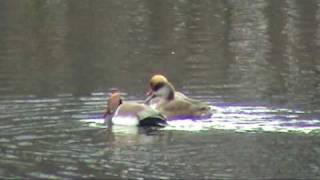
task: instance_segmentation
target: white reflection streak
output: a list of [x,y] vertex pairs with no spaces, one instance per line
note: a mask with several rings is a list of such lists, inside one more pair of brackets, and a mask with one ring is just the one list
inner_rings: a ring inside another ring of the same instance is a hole
[[[302,120],[294,119],[298,116],[286,115],[285,114],[279,115],[274,113],[278,111],[274,109],[269,109],[266,107],[257,107],[259,108],[253,107],[230,106],[225,108],[221,107],[216,107],[216,112],[210,119],[206,120],[182,120],[170,121],[168,126],[163,130],[175,130],[196,131],[214,129],[230,130],[234,130],[239,132],[248,131],[261,131],[284,132],[294,131],[297,132],[308,133],[314,130],[319,130],[320,120],[316,119],[310,119]],[[292,110],[287,109],[286,112],[292,112]],[[281,109],[282,113],[285,109]],[[309,125],[307,127],[304,125]]]

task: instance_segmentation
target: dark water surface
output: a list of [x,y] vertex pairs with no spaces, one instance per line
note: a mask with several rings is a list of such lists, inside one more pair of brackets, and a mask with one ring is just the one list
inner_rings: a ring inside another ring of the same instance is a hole
[[[320,34],[320,0],[253,0],[201,0],[131,0],[111,1],[85,0],[79,1],[55,0],[1,0],[0,5],[0,178],[97,178],[182,179],[206,178],[231,179],[291,178],[300,179],[320,179]],[[209,102],[217,111],[211,118],[201,121],[182,120],[171,122],[169,127],[159,130],[130,127],[108,127],[102,124],[100,116],[105,107],[105,102],[111,88],[117,87],[122,90],[125,100],[143,101],[149,77],[155,73],[164,73],[177,89],[194,98]]]

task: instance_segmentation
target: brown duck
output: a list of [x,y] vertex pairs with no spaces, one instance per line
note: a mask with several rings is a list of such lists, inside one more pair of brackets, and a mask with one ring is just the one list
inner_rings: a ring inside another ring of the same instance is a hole
[[153,107],[160,112],[160,113],[168,118],[168,120],[172,119],[191,118],[193,119],[198,118],[207,117],[211,115],[211,109],[207,103],[197,100],[189,98],[182,93],[175,90],[174,86],[167,80],[167,78],[162,75],[154,75],[150,80],[150,89],[147,95],[148,96],[145,103]]

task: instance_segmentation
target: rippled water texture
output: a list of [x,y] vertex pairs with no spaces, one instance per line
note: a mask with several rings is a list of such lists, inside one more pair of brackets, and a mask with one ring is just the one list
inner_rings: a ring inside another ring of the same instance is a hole
[[[191,179],[260,179],[264,178],[309,179],[320,179],[320,50],[320,0],[252,0],[209,0],[137,0],[107,1],[85,0],[81,1],[53,0],[1,0],[0,5],[0,178],[72,178]],[[164,73],[178,90],[193,98],[209,102],[216,111],[211,118],[196,121],[187,119],[171,121],[167,127],[161,129],[118,126],[108,126],[101,118],[110,90],[115,87],[120,88],[126,101],[143,101],[149,78],[154,73]]]

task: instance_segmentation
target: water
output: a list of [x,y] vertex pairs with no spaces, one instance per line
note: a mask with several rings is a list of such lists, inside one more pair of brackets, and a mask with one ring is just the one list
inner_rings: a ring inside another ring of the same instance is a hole
[[[237,1],[233,0],[211,1],[178,0],[174,1],[139,0],[105,1],[86,0],[82,1],[18,0],[2,0],[0,7],[0,178],[78,178],[191,179],[209,178],[224,179],[253,179],[270,178],[320,179],[320,142],[319,138],[320,124],[320,50],[320,1],[274,0]],[[143,101],[148,80],[153,73],[164,73],[177,89],[194,98],[209,102],[217,111],[211,118],[201,121],[181,120],[170,122],[168,127],[161,129],[113,126],[109,127],[102,123],[100,116],[104,110],[107,97],[114,86],[120,88],[126,101]]]

